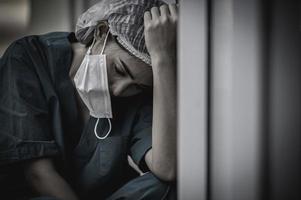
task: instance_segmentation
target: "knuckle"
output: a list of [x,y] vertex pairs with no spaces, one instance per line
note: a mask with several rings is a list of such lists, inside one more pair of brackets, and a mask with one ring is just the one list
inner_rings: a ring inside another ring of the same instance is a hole
[[147,22],[144,26],[144,30],[147,31],[149,31],[151,28],[150,24],[148,23]]
[[151,31],[157,27],[159,23],[158,20],[154,20],[150,23],[145,24],[145,28],[144,26],[145,31]]
[[160,21],[161,21],[162,24],[165,24],[169,22],[169,18],[165,16],[162,16]]
[[164,4],[165,5],[161,5],[160,8],[160,9],[164,9],[168,8],[168,5]]
[[154,20],[152,26],[153,28],[154,26],[154,28],[159,26],[160,24],[160,20]]
[[153,12],[158,10],[158,7],[155,6],[151,8],[152,13]]
[[178,16],[173,16],[171,19],[171,20],[173,23],[177,23],[178,21]]

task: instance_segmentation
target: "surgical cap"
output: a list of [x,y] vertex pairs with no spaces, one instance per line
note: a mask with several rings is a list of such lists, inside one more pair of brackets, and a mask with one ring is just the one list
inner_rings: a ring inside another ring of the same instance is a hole
[[159,0],[102,0],[90,8],[79,17],[76,25],[75,34],[78,41],[84,44],[89,44],[93,40],[94,34],[98,24],[102,21],[107,21],[110,29],[109,29],[111,34],[116,37],[118,42],[133,55],[150,65],[151,65],[151,60],[145,44],[144,33],[144,24],[143,17],[145,11],[149,11],[152,7],[156,6],[158,7],[164,4],[164,2]]

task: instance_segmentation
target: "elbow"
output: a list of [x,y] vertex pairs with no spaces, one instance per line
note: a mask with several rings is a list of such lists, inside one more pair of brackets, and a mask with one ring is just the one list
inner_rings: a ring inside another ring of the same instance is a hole
[[152,173],[158,178],[163,181],[168,182],[172,182],[176,180],[177,173],[177,169],[176,165],[177,161],[175,156],[169,156],[168,159],[159,156],[155,157],[154,158],[153,152],[151,149],[146,155],[145,160],[147,165]]
[[171,168],[165,167],[162,168],[158,167],[159,168],[154,167],[153,171],[152,169],[153,174],[161,180],[167,182],[172,182],[176,180],[176,173],[177,175],[176,168],[174,167],[169,167]]
[[176,180],[176,170],[170,170],[166,173],[165,174],[164,176],[162,173],[162,180],[166,181],[167,182],[172,182]]

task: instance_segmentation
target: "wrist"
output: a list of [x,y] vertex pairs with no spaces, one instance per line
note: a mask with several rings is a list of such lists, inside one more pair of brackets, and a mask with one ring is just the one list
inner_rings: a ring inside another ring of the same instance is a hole
[[160,57],[162,56],[152,59],[152,66],[154,81],[163,80],[168,80],[174,82],[174,80],[176,77],[177,66],[176,63],[176,59],[168,59],[165,57]]
[[176,52],[174,51],[158,51],[154,52],[150,52],[150,55],[152,62],[163,62],[163,61],[165,62],[176,61]]
[[155,69],[159,67],[171,67],[175,69],[176,67],[177,60],[175,55],[168,53],[159,53],[161,54],[151,55],[152,68],[153,67]]

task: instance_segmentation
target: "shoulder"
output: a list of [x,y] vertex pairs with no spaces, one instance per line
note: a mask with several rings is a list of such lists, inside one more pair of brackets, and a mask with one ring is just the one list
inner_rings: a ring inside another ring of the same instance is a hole
[[53,79],[55,75],[53,72],[63,71],[61,70],[67,71],[71,63],[72,57],[72,53],[71,44],[69,40],[70,32],[52,32],[42,35],[31,35],[23,37],[14,41],[7,49],[1,59],[1,63],[0,63],[2,70],[7,69],[25,68],[34,72],[39,72],[44,71]]
[[25,36],[16,40],[9,45],[1,59],[5,59],[6,57],[10,57],[19,58],[27,54],[37,54],[41,53],[45,51],[47,47],[57,47],[57,48],[65,46],[65,48],[70,47],[69,36],[72,34],[68,32],[53,32],[42,35],[31,35]]
[[7,83],[14,81],[20,85],[27,85],[24,83],[30,83],[34,82],[37,83],[49,81],[54,81],[56,76],[62,71],[66,71],[66,74],[71,61],[72,53],[68,37],[70,33],[62,32],[55,32],[42,35],[29,35],[16,40],[8,47],[0,61],[0,77],[2,77],[0,83],[8,82]]
[[42,35],[40,35],[38,36],[39,42],[48,47],[63,48],[61,47],[67,48],[65,47],[71,48],[71,43],[74,39],[74,33],[72,32],[52,32]]

